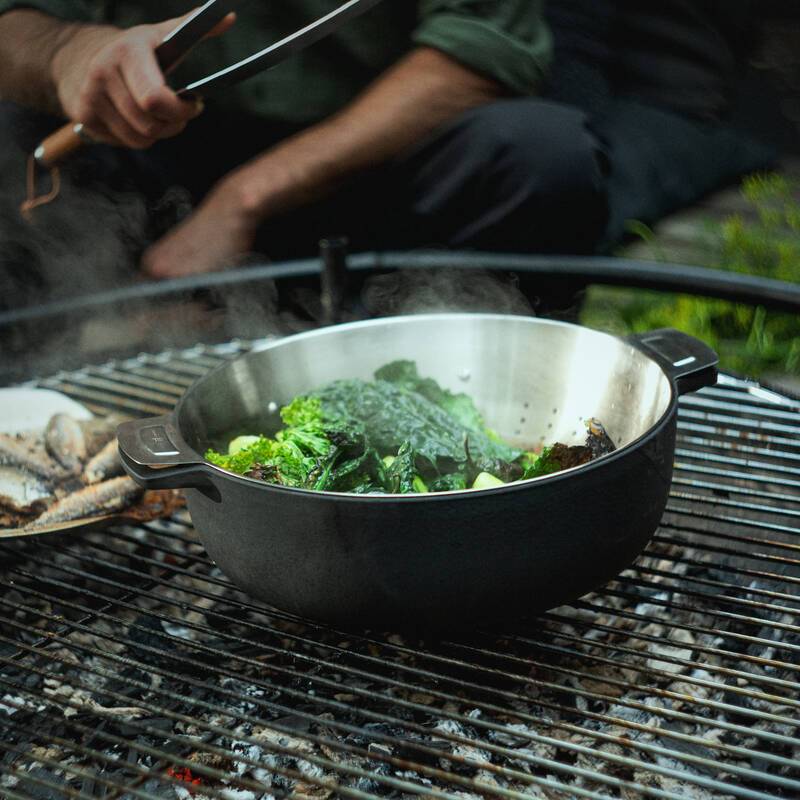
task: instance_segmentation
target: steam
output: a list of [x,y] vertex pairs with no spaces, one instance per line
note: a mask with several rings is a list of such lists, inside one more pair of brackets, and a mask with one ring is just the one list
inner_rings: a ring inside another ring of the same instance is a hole
[[516,278],[481,270],[443,269],[430,271],[404,270],[393,273],[371,277],[366,281],[362,295],[363,303],[370,314],[377,316],[454,311],[502,313],[506,314],[529,315],[533,313],[532,305],[519,288]]
[[[77,186],[70,180],[62,181],[62,193],[49,204],[34,209],[30,223],[21,217],[19,206],[24,193],[22,175],[27,154],[16,150],[6,157],[0,169],[5,177],[0,202],[0,267],[5,285],[1,286],[3,307],[11,308],[58,299],[65,299],[118,287],[134,280],[137,253],[145,243],[148,234],[147,211],[144,199],[132,191],[104,189],[99,186]],[[39,177],[45,188],[49,187],[49,176],[45,174]]]
[[[136,155],[95,150],[75,156],[64,168],[61,194],[52,203],[35,209],[30,222],[21,217],[20,205],[25,193],[25,169],[33,137],[21,127],[11,130],[24,116],[5,115],[6,108],[0,105],[0,232],[0,311],[90,295],[133,284],[139,280],[139,258],[144,249],[192,211],[188,191],[172,187],[155,203],[146,200],[137,186],[122,181],[114,165]],[[323,318],[318,291],[311,281],[285,293],[283,285],[265,280],[224,285],[199,297],[185,292],[165,301],[143,302],[80,313],[56,322],[0,331],[0,346],[17,377],[48,373],[100,361],[114,354],[188,346],[200,341],[259,338],[315,327]],[[531,314],[534,310],[512,276],[474,269],[410,270],[368,277],[353,308],[345,309],[343,319],[441,311],[459,311]],[[49,175],[40,173],[40,192],[49,189]]]

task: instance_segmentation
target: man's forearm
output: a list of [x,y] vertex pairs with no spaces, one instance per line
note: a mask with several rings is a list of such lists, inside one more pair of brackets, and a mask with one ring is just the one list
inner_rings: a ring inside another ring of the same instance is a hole
[[319,198],[349,178],[395,157],[437,128],[469,109],[487,103],[504,93],[498,84],[475,73],[435,49],[421,48],[412,52],[380,77],[352,103],[336,115],[287,140],[239,170],[234,179],[242,201],[250,213],[260,220]]
[[37,11],[21,9],[5,13],[0,18],[0,98],[56,114],[61,113],[60,105],[52,75],[52,61],[55,54],[74,33],[77,25],[59,20]]

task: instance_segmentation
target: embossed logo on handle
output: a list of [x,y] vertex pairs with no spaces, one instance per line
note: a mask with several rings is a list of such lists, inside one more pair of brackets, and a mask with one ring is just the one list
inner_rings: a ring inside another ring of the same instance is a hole
[[168,436],[165,426],[161,425],[156,425],[143,428],[140,432],[140,438],[143,447],[156,457],[165,457],[178,455],[179,451]]

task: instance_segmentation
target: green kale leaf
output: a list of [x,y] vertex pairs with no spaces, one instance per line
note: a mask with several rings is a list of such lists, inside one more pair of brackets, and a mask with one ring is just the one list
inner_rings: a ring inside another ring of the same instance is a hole
[[354,422],[363,429],[370,444],[381,454],[397,453],[406,441],[417,456],[417,465],[424,478],[426,470],[435,475],[450,472],[469,461],[479,470],[491,471],[499,460],[512,462],[523,453],[501,442],[494,441],[486,433],[465,428],[451,414],[421,395],[384,380],[369,382],[353,379],[336,381],[311,394],[320,399],[323,416],[330,420]]

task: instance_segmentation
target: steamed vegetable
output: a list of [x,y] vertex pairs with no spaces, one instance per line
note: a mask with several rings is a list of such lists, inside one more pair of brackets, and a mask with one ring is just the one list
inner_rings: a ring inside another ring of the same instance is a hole
[[471,397],[441,388],[434,380],[420,377],[413,361],[396,361],[377,370],[374,381],[340,380],[297,398],[280,410],[283,427],[271,437],[246,434],[232,439],[225,454],[210,449],[206,454],[207,461],[235,473],[289,487],[357,493],[405,494],[488,488],[502,485],[510,481],[547,475],[586,461],[614,447],[597,422],[590,431],[586,446],[573,447],[557,444],[537,454],[513,448],[487,427]]

